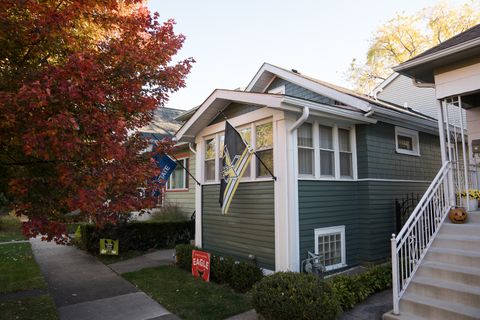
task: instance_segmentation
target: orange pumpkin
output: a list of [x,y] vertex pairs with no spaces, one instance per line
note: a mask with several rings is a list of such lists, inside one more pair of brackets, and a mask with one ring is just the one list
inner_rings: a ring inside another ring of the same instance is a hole
[[449,211],[449,219],[450,219],[452,223],[459,224],[460,224],[464,223],[467,219],[467,213],[465,209],[464,208],[456,207],[458,208],[454,208]]

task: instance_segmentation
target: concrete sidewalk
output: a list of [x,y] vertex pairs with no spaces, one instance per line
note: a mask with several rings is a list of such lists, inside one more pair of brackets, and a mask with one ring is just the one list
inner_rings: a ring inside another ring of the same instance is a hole
[[61,320],[152,320],[179,319],[156,302],[95,258],[72,246],[63,246],[41,241],[33,238],[31,242],[33,253],[48,284],[49,291],[55,302]]
[[175,261],[173,256],[175,251],[174,249],[168,249],[164,250],[160,250],[123,261],[115,263],[109,265],[109,267],[117,273],[122,273],[138,271],[142,269],[166,265],[172,265]]

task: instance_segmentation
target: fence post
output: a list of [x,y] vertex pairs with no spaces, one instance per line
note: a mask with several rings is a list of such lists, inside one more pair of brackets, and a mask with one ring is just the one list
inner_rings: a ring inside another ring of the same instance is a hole
[[396,246],[397,246],[396,238],[395,234],[392,234],[391,243],[392,265],[392,282],[393,304],[393,314],[398,315],[399,313],[399,282],[398,269],[397,250]]

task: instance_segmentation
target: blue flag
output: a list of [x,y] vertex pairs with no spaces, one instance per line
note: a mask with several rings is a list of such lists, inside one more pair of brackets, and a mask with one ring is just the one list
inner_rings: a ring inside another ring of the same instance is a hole
[[161,154],[157,154],[153,157],[155,160],[157,165],[160,169],[161,171],[159,175],[154,180],[161,185],[164,186],[175,169],[177,165],[178,164],[167,155],[166,154],[160,155]]

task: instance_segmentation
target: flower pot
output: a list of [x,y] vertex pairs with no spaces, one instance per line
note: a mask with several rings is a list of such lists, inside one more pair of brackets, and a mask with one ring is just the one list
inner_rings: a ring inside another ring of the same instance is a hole
[[468,209],[472,211],[473,210],[477,210],[478,208],[478,199],[469,199],[468,204]]

